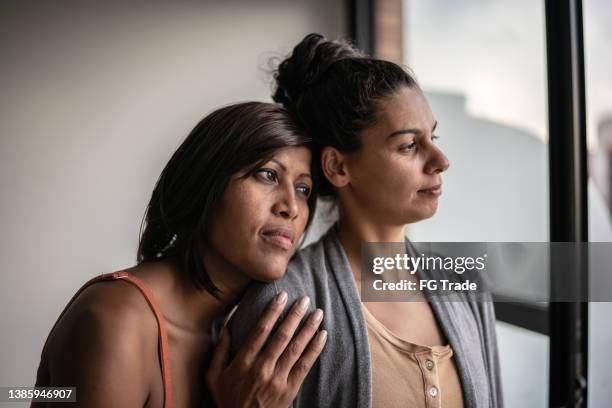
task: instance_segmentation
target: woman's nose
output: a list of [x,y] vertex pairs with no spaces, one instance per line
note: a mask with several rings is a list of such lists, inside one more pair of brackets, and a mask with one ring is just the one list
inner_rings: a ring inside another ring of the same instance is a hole
[[448,159],[445,154],[441,151],[439,147],[432,145],[429,159],[426,164],[425,171],[428,174],[432,174],[441,173],[445,171],[449,168],[450,164]]
[[283,218],[290,219],[294,219],[298,216],[299,212],[299,208],[295,192],[292,185],[290,189],[284,189],[279,195],[273,206],[272,210],[275,215]]

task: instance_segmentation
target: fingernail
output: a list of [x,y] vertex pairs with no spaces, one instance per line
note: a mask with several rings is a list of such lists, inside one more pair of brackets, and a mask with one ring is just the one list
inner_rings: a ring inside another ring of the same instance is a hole
[[313,318],[315,323],[317,323],[321,321],[323,317],[323,313],[321,309],[317,309],[313,314]]
[[310,301],[309,297],[305,296],[306,297],[301,298],[299,302],[299,307],[302,311],[306,311],[310,302]]
[[317,339],[319,343],[324,343],[327,337],[327,332],[326,330],[322,330],[319,334]]
[[277,294],[276,300],[278,304],[283,304],[286,302],[287,298],[287,293],[286,291],[282,291],[278,296]]

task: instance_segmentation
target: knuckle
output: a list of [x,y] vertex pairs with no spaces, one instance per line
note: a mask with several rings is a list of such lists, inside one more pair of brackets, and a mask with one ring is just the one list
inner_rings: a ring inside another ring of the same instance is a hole
[[290,340],[291,336],[291,334],[286,330],[281,330],[283,329],[279,330],[278,330],[275,336],[278,341],[282,342],[286,342]]
[[320,322],[315,320],[315,319],[310,318],[306,324],[306,325],[309,330],[316,330],[320,324]]
[[289,313],[289,315],[295,318],[299,318],[298,319],[302,317],[304,313],[300,307],[293,307]]
[[296,367],[298,371],[304,374],[308,373],[310,369],[310,364],[306,361],[302,360],[297,363]]
[[273,312],[271,313],[276,313],[282,310],[284,305],[282,304],[280,304],[274,301],[271,301],[269,305],[268,311]]
[[269,384],[271,377],[271,375],[265,370],[260,371],[255,378],[255,383],[263,386],[264,385]]
[[267,306],[267,310],[274,310],[280,307],[280,305],[281,307],[283,302],[278,302],[280,293],[276,293],[273,297],[268,300]]
[[267,347],[265,349],[261,351],[258,360],[259,364],[267,364],[275,359],[275,354],[272,349],[273,348]]
[[297,341],[293,341],[289,347],[289,352],[294,355],[300,354],[302,347],[301,343]]
[[254,334],[257,336],[262,336],[269,332],[271,328],[270,326],[271,325],[266,322],[261,322],[256,325],[256,326],[254,330]]
[[271,371],[269,363],[265,361],[259,361],[254,365],[253,370],[253,376],[256,383],[266,383],[271,377]]
[[287,387],[285,381],[284,381],[280,378],[277,376],[271,380],[270,385],[271,389],[275,394],[279,395],[283,394],[286,390]]
[[249,365],[246,361],[242,360],[237,362],[236,363],[235,368],[239,374],[243,374],[249,371]]

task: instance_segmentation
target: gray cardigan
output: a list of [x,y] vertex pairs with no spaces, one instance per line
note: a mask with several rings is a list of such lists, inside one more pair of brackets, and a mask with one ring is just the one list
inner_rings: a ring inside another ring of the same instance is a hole
[[[292,260],[284,277],[277,281],[268,284],[256,283],[250,286],[229,323],[232,334],[232,356],[237,351],[267,305],[282,289],[288,292],[290,306],[299,296],[308,295],[311,299],[311,311],[316,307],[324,310],[323,328],[328,331],[328,340],[318,361],[306,378],[292,407],[348,407],[371,408],[371,366],[367,327],[362,312],[360,298],[347,259],[333,226],[319,241],[298,252]],[[493,305],[491,301],[478,301],[462,295],[462,301],[444,301],[431,297],[429,301],[443,332],[454,350],[457,367],[462,387],[465,407],[491,408],[502,407],[501,387]]]

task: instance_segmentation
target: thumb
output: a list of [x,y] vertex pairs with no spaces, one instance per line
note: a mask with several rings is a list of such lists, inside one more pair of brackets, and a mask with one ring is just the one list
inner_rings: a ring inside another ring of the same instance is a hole
[[208,372],[209,378],[217,379],[225,367],[227,363],[229,357],[230,339],[230,333],[228,329],[224,326],[221,331],[219,341],[215,348]]

